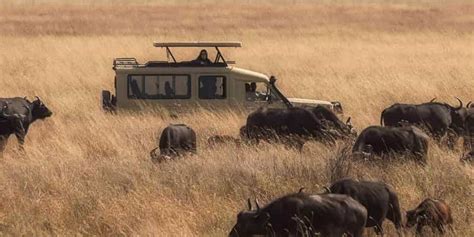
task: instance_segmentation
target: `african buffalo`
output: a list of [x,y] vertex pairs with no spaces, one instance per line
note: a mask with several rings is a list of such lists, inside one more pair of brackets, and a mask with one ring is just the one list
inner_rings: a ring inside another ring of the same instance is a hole
[[413,155],[419,162],[425,163],[428,150],[428,141],[429,137],[422,131],[414,126],[396,127],[390,127],[370,126],[362,131],[356,140],[352,150],[353,153],[372,153],[376,155],[381,155],[388,154],[392,152],[397,153],[407,153]]
[[316,139],[324,143],[330,142],[334,142],[334,139],[337,135],[328,130],[312,112],[304,108],[296,107],[283,109],[277,108],[261,108],[249,115],[244,129],[240,134],[244,133],[244,137],[259,142],[259,140],[274,141],[283,141],[301,150],[305,142],[310,139]]
[[383,126],[399,126],[400,122],[405,121],[413,125],[426,126],[429,131],[435,138],[439,140],[451,129],[461,135],[463,128],[463,122],[466,112],[466,108],[463,107],[462,101],[457,98],[460,103],[459,107],[454,107],[445,103],[431,102],[420,104],[395,104],[383,110],[381,114],[380,123]]
[[327,236],[342,237],[345,233],[349,236],[358,237],[362,236],[367,216],[367,211],[362,205],[350,197],[345,195],[333,194],[311,195],[299,191],[298,193],[288,194],[273,201],[261,209],[257,202],[257,209],[253,210],[249,199],[249,210],[240,212],[237,216],[237,222],[230,232],[229,236],[234,237],[259,236],[302,236],[308,232],[313,234],[318,233],[322,236]]
[[425,226],[430,226],[433,231],[438,230],[442,235],[445,231],[445,225],[452,225],[453,221],[450,208],[444,201],[428,198],[418,205],[416,209],[408,211],[406,214],[407,223],[406,221],[406,227],[410,228],[416,225],[417,234],[422,234],[422,228]]
[[4,150],[5,146],[10,135],[15,134],[19,143],[21,148],[23,147],[24,141],[29,128],[32,123],[39,119],[44,119],[51,116],[52,113],[37,96],[33,102],[31,102],[25,98],[16,97],[14,98],[0,98],[0,105],[2,109],[0,117],[0,153]]
[[[466,132],[464,135],[464,150],[468,153],[462,157],[462,160],[467,161],[472,161],[474,158],[474,112],[472,112],[466,117],[465,122],[465,126]],[[474,110],[473,108],[470,108],[470,110]]]
[[400,209],[400,206],[397,194],[386,184],[382,182],[361,181],[357,181],[350,179],[342,179],[333,183],[327,190],[330,193],[348,195],[360,203],[366,208],[368,213],[366,227],[374,227],[377,234],[379,235],[383,235],[383,230],[382,225],[385,218],[389,219],[394,224],[398,231],[399,235],[402,235],[402,217]]
[[[164,129],[161,134],[159,141],[159,146],[151,151],[150,154],[153,161],[160,162],[175,156],[179,156],[189,152],[196,153],[196,135],[195,131],[191,128],[184,124],[171,124]],[[159,147],[160,150],[160,154],[157,156],[156,151]]]
[[315,107],[310,109],[310,110],[322,123],[326,123],[326,127],[333,129],[343,137],[356,137],[357,133],[353,127],[351,122],[351,118],[349,117],[346,122],[347,123],[342,122],[334,112],[330,109],[324,106],[319,105]]

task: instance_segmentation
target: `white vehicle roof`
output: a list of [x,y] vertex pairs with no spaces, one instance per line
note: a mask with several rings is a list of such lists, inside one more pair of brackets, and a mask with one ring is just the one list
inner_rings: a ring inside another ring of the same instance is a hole
[[156,41],[152,44],[156,47],[233,47],[237,48],[238,47],[242,47],[242,43],[237,41],[199,41],[179,42],[158,42]]

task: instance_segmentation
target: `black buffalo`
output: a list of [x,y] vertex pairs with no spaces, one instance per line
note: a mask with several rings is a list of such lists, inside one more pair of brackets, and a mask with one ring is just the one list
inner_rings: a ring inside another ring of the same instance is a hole
[[370,126],[362,131],[356,140],[352,152],[355,153],[366,153],[374,154],[379,156],[391,153],[407,153],[412,155],[419,161],[425,163],[428,150],[428,141],[429,137],[422,131],[414,126],[396,127],[390,127]]
[[31,102],[25,98],[16,97],[14,98],[0,98],[0,105],[2,109],[0,113],[0,153],[4,150],[5,146],[10,135],[15,134],[19,143],[21,148],[22,148],[30,126],[34,122],[39,119],[44,119],[51,116],[53,114],[38,97],[32,102]]
[[357,181],[350,179],[343,179],[333,183],[327,190],[329,193],[342,194],[348,195],[363,205],[367,210],[368,215],[367,218],[366,227],[374,227],[377,234],[383,235],[383,230],[382,225],[385,218],[389,219],[395,226],[400,236],[402,233],[402,217],[400,209],[400,206],[397,194],[387,185],[381,182]]
[[446,226],[452,227],[453,220],[450,207],[447,203],[442,200],[438,200],[427,198],[414,209],[407,211],[406,216],[407,221],[405,226],[409,228],[415,226],[416,228],[417,234],[422,234],[422,230],[424,226],[429,226],[433,231],[437,230],[441,234],[445,233]]
[[420,104],[395,104],[383,110],[380,120],[381,125],[390,126],[399,126],[402,121],[408,122],[409,124],[422,126],[426,127],[429,131],[436,139],[440,140],[443,136],[447,134],[448,130],[452,130],[458,134],[462,134],[463,130],[463,122],[466,115],[466,108],[463,107],[462,101],[457,98],[460,104],[457,108],[445,103],[431,102]]
[[[151,151],[150,154],[153,161],[159,162],[172,157],[183,155],[187,153],[196,153],[196,135],[195,131],[191,128],[184,124],[171,124],[164,129],[161,134],[159,141],[159,146]],[[157,156],[156,151],[159,147],[161,153]]]
[[464,149],[467,153],[462,158],[462,160],[466,161],[470,161],[474,160],[474,107],[469,109],[473,111],[466,117],[465,122],[465,126],[466,132],[464,136]]
[[245,137],[258,143],[259,140],[274,141],[283,141],[296,147],[301,150],[305,142],[310,139],[315,139],[324,142],[334,142],[334,138],[338,135],[330,132],[320,120],[310,111],[304,108],[296,107],[283,109],[275,108],[261,108],[247,116],[247,121],[243,131],[241,131]]
[[315,107],[310,109],[313,113],[322,123],[326,123],[326,127],[330,129],[334,129],[341,137],[356,137],[357,133],[353,127],[351,122],[351,118],[349,117],[345,123],[341,121],[335,113],[330,109],[324,106],[319,105]]
[[230,232],[229,236],[234,237],[259,236],[302,236],[308,233],[319,233],[319,236],[327,236],[342,237],[345,233],[349,236],[358,237],[362,236],[367,216],[367,211],[362,205],[350,197],[345,195],[334,194],[310,195],[299,191],[298,193],[288,194],[273,201],[262,208],[257,205],[257,209],[253,211],[249,200],[249,210],[240,212],[237,217],[237,222]]

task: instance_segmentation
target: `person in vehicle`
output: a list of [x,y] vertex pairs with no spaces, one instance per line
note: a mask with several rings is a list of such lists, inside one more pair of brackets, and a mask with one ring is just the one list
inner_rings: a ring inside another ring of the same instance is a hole
[[139,88],[137,80],[133,79],[131,79],[130,83],[132,95],[131,96],[135,98],[140,98],[142,95],[140,88]]
[[216,82],[217,84],[217,81],[215,77],[207,77],[207,78],[201,80],[200,90],[199,94],[201,99],[215,99],[216,97],[217,87]]
[[201,65],[205,65],[212,64],[212,62],[208,57],[208,55],[207,50],[203,49],[202,51],[201,49],[199,56],[194,60],[191,62]]
[[245,92],[248,93],[250,92],[250,84],[249,83],[245,83]]
[[266,98],[266,94],[262,93],[257,91],[257,86],[255,82],[251,82],[249,86],[246,82],[246,94],[247,100],[255,101],[256,100],[265,100]]
[[165,95],[168,97],[173,97],[175,94],[173,89],[171,88],[170,83],[171,82],[166,81],[165,84]]

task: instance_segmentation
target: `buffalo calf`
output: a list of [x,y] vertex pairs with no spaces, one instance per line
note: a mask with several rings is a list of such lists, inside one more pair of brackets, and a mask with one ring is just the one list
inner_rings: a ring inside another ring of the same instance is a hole
[[422,228],[425,226],[430,226],[434,232],[436,229],[439,233],[443,234],[445,231],[445,226],[453,223],[453,221],[450,208],[444,201],[427,198],[421,203],[413,210],[408,211],[406,214],[406,220],[407,218],[406,227],[410,228],[416,225],[417,234],[422,234]]

